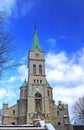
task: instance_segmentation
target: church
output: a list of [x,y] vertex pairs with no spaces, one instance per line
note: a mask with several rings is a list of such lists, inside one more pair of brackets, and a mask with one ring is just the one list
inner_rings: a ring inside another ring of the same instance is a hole
[[68,106],[67,104],[63,104],[60,100],[56,106],[54,99],[53,101],[53,89],[46,79],[45,66],[45,60],[44,51],[41,49],[39,39],[37,33],[36,28],[35,26],[33,39],[32,44],[32,46],[28,54],[28,80],[25,79],[21,86],[20,87],[20,97],[17,101],[13,106],[10,107],[9,108],[7,103],[3,103],[2,121],[2,125],[21,125],[33,123],[35,119],[40,119],[45,121],[46,122],[50,122],[56,129],[57,130],[69,130],[69,119]]

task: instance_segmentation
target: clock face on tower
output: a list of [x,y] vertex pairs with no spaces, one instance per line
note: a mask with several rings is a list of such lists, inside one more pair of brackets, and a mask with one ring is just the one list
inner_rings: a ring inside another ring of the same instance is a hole
[[38,53],[37,53],[35,53],[35,57],[37,57],[38,59],[39,55]]
[[59,105],[58,107],[61,111],[63,109],[63,105]]

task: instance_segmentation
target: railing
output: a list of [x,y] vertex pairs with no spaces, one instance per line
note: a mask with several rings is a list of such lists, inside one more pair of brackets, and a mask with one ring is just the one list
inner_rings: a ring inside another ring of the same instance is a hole
[[0,130],[56,130],[51,123],[45,123],[44,121],[40,120],[39,121],[39,126],[37,127],[33,127],[35,126],[26,124],[24,125],[0,125]]
[[18,126],[20,125],[17,126],[13,125],[15,126],[9,125],[1,125],[0,128],[0,130],[46,130],[46,128],[44,127],[32,127],[25,125],[27,126],[23,125],[25,126]]

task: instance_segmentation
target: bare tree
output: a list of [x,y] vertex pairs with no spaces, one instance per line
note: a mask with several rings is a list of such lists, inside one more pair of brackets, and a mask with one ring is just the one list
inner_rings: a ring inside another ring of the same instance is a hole
[[10,33],[6,28],[5,26],[6,14],[5,12],[0,12],[0,76],[1,76],[4,70],[10,68],[14,66],[14,56],[12,55],[13,53],[14,45],[12,43],[13,38],[11,38]]
[[72,111],[73,119],[75,123],[80,125],[84,125],[84,96],[82,96],[82,97],[78,99],[79,100],[75,102],[72,108]]

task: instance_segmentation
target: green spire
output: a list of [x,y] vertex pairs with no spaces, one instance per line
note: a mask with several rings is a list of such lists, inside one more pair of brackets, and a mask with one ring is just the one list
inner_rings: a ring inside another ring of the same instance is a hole
[[27,79],[25,79],[21,86],[23,87],[27,87],[28,86],[28,82],[25,80]]
[[40,44],[37,34],[36,29],[36,25],[34,28],[34,35],[32,45],[32,50],[33,50],[37,48],[41,51]]

